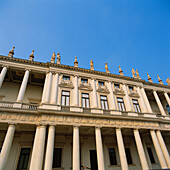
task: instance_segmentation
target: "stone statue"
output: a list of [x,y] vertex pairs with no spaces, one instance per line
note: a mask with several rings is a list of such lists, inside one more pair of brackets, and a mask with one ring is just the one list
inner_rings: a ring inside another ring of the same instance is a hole
[[121,76],[124,76],[123,72],[119,64],[119,72]]
[[152,83],[153,83],[152,79],[147,72],[148,77],[148,81]]
[[52,55],[51,59],[51,63],[55,63],[55,58],[56,56],[55,51]]
[[29,57],[29,61],[33,61],[34,59],[34,50],[32,50],[32,52]]
[[136,70],[136,75],[138,79],[141,79],[141,76],[140,78],[139,73],[137,69]]
[[160,79],[159,75],[157,75],[159,84],[163,84],[162,79]]
[[8,57],[11,57],[12,58],[14,54],[14,51],[15,47],[14,45],[11,51],[9,51]]
[[94,64],[92,59],[90,62],[90,70],[94,70]]
[[109,64],[105,63],[105,69],[106,73],[110,73],[110,71],[108,69],[108,65]]
[[169,76],[166,81],[169,86],[170,86],[170,81]]
[[61,64],[61,57],[59,52],[57,55],[57,64]]
[[77,58],[75,55],[74,67],[78,67],[78,63]]
[[136,73],[133,67],[131,72],[132,72],[133,79],[134,78],[136,78],[135,72]]

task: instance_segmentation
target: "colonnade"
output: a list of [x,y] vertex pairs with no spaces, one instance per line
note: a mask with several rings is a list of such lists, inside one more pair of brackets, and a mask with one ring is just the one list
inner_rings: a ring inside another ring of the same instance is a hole
[[[45,153],[45,159],[44,170],[52,170],[53,156],[54,145],[55,135],[55,125],[49,125],[48,130],[48,135],[46,151],[44,152],[46,135],[46,131],[47,125],[38,125],[36,128],[31,159],[30,166],[30,170],[42,170],[43,160],[44,154]],[[160,163],[161,168],[170,168],[170,159],[169,154],[161,133],[160,130],[150,130],[150,133],[156,153]],[[8,159],[12,143],[14,136],[16,125],[11,123],[8,128],[2,148],[0,156],[0,170],[4,170]],[[80,170],[80,139],[79,141],[80,136],[79,132],[80,126],[73,126],[73,170]],[[105,166],[103,149],[102,136],[101,131],[102,127],[95,127],[95,135],[97,155],[98,167],[99,170],[105,170]],[[116,137],[118,148],[120,158],[121,168],[123,170],[128,170],[128,165],[125,150],[122,132],[122,128],[116,128]],[[145,170],[149,169],[149,167],[141,139],[139,129],[133,129],[134,136],[137,149],[141,164],[142,169]]]

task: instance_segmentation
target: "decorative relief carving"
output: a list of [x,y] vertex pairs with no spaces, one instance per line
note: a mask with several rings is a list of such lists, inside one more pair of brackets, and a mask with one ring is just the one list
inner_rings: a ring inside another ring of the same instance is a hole
[[138,97],[140,97],[137,91],[135,90],[130,89],[129,92],[129,96],[134,97],[140,98]]
[[113,92],[115,94],[119,95],[123,95],[124,97],[125,93],[124,91],[121,86],[121,88],[120,88],[116,87]]
[[98,85],[98,87],[97,92],[106,93],[110,93],[108,88],[107,87],[107,86]]
[[69,80],[62,80],[60,84],[59,83],[59,87],[71,88],[72,90],[74,88],[73,83]]
[[79,88],[79,90],[83,90],[92,91],[93,90],[90,83],[81,82]]

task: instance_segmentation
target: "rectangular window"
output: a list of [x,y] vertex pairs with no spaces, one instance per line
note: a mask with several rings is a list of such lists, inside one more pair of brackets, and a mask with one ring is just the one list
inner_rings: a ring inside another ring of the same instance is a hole
[[125,151],[128,164],[132,164],[132,160],[130,150],[130,148],[125,148]]
[[29,159],[31,148],[21,148],[20,156],[19,159],[18,163],[17,170],[27,170],[29,161]]
[[88,79],[81,78],[81,82],[84,83],[88,83]]
[[82,93],[82,107],[87,108],[89,108],[89,94],[87,93]]
[[63,74],[63,80],[70,80],[70,76],[64,76]]
[[168,112],[170,116],[170,107],[167,103],[166,107],[168,111]]
[[123,98],[118,98],[120,97],[117,98],[118,106],[120,111],[125,111],[125,107],[124,103]]
[[153,150],[149,147],[147,147],[148,154],[150,159],[151,163],[155,163],[155,161],[152,151]]
[[117,165],[117,161],[116,156],[115,148],[109,148],[109,155],[110,161],[110,165]]
[[101,94],[100,98],[101,102],[101,108],[105,110],[109,110],[108,109],[107,96],[102,96]]
[[61,167],[62,153],[62,148],[54,148],[53,161],[53,168],[60,168]]
[[61,102],[62,106],[69,106],[70,104],[70,92],[68,91],[62,91],[62,95]]
[[119,89],[120,88],[120,84],[114,84],[114,87]]
[[129,90],[132,90],[133,92],[134,88],[133,86],[129,86]]
[[141,112],[140,109],[138,101],[139,100],[133,99],[132,100],[135,111],[136,112]]
[[104,82],[100,81],[98,81],[98,85],[103,86],[104,86]]

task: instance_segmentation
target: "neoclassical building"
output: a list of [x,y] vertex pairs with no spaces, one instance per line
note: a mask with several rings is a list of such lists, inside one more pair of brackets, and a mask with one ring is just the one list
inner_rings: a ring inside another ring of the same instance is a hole
[[27,60],[13,57],[14,53],[14,47],[7,56],[0,55],[0,64],[1,68],[0,81],[0,170],[84,170],[88,169],[95,170],[137,170],[160,169],[166,169],[170,168],[170,158],[169,154],[170,148],[170,81],[168,78],[166,86],[158,76],[159,83],[153,83],[151,78],[148,73],[148,81],[141,79],[137,70],[132,69],[132,77],[125,77],[122,70],[119,65],[119,75],[110,73],[106,62],[105,67],[106,72],[95,71],[92,59],[90,62],[90,69],[79,68],[76,56],[73,66],[64,65],[60,63],[61,57],[59,52],[56,57],[55,53],[51,56],[51,61],[46,63],[34,61],[34,50]]

